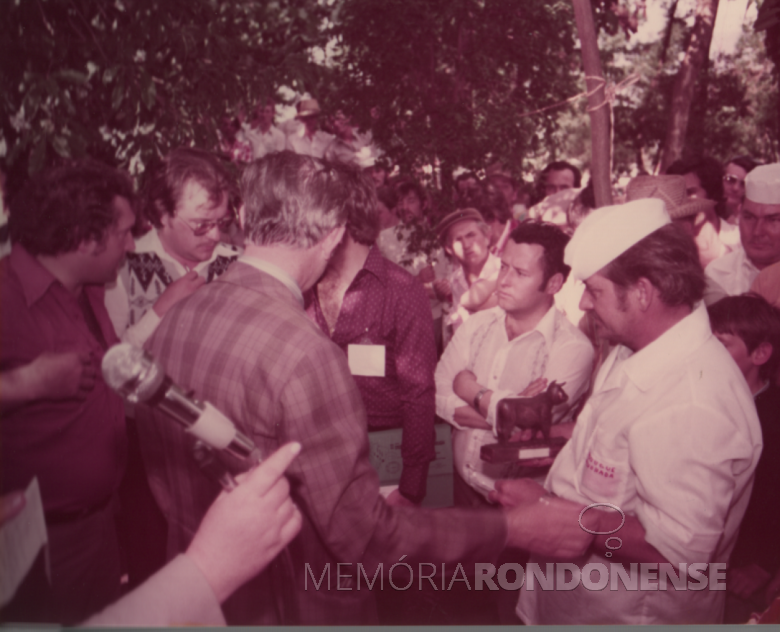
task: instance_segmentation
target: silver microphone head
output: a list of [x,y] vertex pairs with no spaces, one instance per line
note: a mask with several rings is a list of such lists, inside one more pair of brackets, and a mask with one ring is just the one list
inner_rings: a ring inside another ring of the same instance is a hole
[[165,379],[165,373],[160,364],[144,351],[128,343],[120,343],[110,348],[103,357],[102,364],[102,373],[107,384],[123,398],[132,403],[143,403],[149,400],[157,391]]

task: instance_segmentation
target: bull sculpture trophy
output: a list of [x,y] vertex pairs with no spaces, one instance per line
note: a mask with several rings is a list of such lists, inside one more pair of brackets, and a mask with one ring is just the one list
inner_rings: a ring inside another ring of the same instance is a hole
[[[550,428],[552,424],[552,411],[554,406],[565,403],[569,398],[563,388],[564,384],[558,384],[553,380],[545,391],[533,397],[513,397],[501,399],[497,404],[496,415],[496,430],[498,437],[498,443],[481,446],[481,460],[491,463],[514,463],[520,467],[536,459],[556,456],[567,440],[562,437],[550,437]],[[532,439],[524,441],[520,440],[510,441],[515,429],[529,429],[534,430]],[[537,431],[541,431],[542,439],[537,438]]]

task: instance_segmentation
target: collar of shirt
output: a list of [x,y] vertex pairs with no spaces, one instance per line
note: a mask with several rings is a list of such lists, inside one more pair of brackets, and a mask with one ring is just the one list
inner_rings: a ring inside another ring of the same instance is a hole
[[[174,266],[179,274],[179,277],[187,274],[188,270],[177,260],[169,254],[160,240],[157,230],[153,228],[135,241],[135,252],[139,254],[151,252],[163,257],[168,262]],[[227,247],[220,243],[214,249],[210,259],[200,262],[192,269],[199,273],[206,268],[221,255],[224,256],[233,256],[237,253],[226,253],[222,250]]]
[[[478,278],[481,279],[492,278],[497,275],[501,265],[501,259],[492,253],[488,253],[488,257],[482,269]],[[455,282],[466,288],[469,287],[463,265],[457,264],[452,266],[452,275],[450,279],[451,283]]]
[[[387,273],[385,265],[386,260],[382,255],[376,245],[372,245],[369,252],[363,267],[358,273],[355,279],[360,275],[364,273],[369,273],[373,275],[385,286],[387,285]],[[353,279],[353,285],[355,281]]]
[[[512,344],[517,341],[521,340],[536,332],[540,333],[543,337],[546,345],[550,348],[552,346],[556,324],[556,319],[560,316],[554,304],[550,308],[538,322],[534,328],[522,334],[516,338],[510,341],[507,334],[507,340],[508,344]],[[506,312],[500,307],[493,308],[499,310],[503,317],[501,321],[504,333],[506,334]]]
[[642,391],[646,391],[653,387],[666,373],[668,367],[683,364],[692,353],[708,340],[711,335],[708,315],[704,305],[701,301],[690,314],[674,325],[646,347],[635,353],[629,355],[622,363],[622,369],[630,380]]
[[708,265],[706,270],[708,275],[718,280],[735,275],[756,276],[760,272],[747,256],[745,251],[741,244],[739,244],[733,247],[732,251],[714,260]]
[[757,276],[759,272],[758,268],[756,267],[748,257],[744,249],[740,244],[738,251],[738,264],[739,268],[743,270],[746,274],[751,275]]
[[9,256],[9,264],[19,279],[23,279],[22,290],[28,307],[40,299],[57,280],[44,266],[19,243],[15,243]]
[[304,305],[303,295],[301,289],[293,278],[286,272],[280,268],[266,261],[243,254],[237,260],[251,266],[262,272],[266,273],[275,278],[285,285],[291,292],[302,306]]

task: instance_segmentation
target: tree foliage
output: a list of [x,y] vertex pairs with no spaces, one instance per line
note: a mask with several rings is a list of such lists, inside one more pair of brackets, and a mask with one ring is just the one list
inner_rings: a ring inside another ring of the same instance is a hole
[[[406,171],[434,166],[446,184],[455,167],[478,169],[498,159],[517,175],[550,159],[569,158],[588,166],[589,142],[584,100],[561,107],[555,105],[585,89],[570,1],[520,2],[496,0],[231,0],[5,0],[0,3],[0,96],[2,103],[0,153],[11,184],[53,162],[86,154],[134,170],[173,146],[193,144],[216,150],[218,128],[224,117],[283,87],[316,97],[326,111],[344,110],[364,129],[371,128],[377,140]],[[618,94],[614,107],[616,169],[653,168],[666,130],[671,86],[690,31],[682,17],[671,20],[668,41],[634,45],[626,38],[638,23],[644,0],[593,0],[605,75],[615,83],[638,71],[641,81]],[[698,77],[687,147],[723,158],[739,152],[777,160],[778,118],[777,85],[761,37],[753,34],[734,57],[711,65]],[[776,14],[768,13],[767,37],[777,31]],[[760,8],[776,6],[777,0],[764,0]]]
[[319,70],[309,54],[312,47],[324,44],[326,35],[321,27],[329,12],[317,0],[113,0],[4,0],[0,5],[0,32],[2,73],[0,77],[3,113],[2,137],[7,147],[6,168],[35,172],[55,159],[91,155],[128,168],[134,158],[142,162],[177,145],[217,146],[216,129],[224,116],[244,101],[248,104],[282,84],[303,88]]
[[[687,158],[706,155],[725,161],[737,154],[749,154],[762,161],[780,161],[777,79],[772,75],[772,64],[766,52],[762,34],[756,34],[747,25],[734,53],[711,60],[697,78],[683,156]],[[635,74],[638,78],[637,82],[618,91],[614,103],[614,143],[613,173],[626,175],[641,171],[653,172],[658,166],[667,129],[673,89],[681,55],[688,46],[690,30],[684,13],[677,14],[672,2],[670,22],[664,36],[655,41],[638,43],[628,40],[622,32],[602,33],[600,47],[605,75],[612,84],[618,84]],[[583,103],[560,118],[560,130],[551,138],[556,155],[565,155],[587,166],[590,152],[589,140],[583,130],[587,117]]]
[[402,0],[344,0],[334,32],[339,45],[334,60],[334,78],[327,98],[354,113],[355,120],[364,127],[372,125],[375,137],[404,169],[438,164],[445,179],[454,167],[482,168],[488,160],[498,159],[519,171],[525,157],[544,148],[546,139],[555,128],[559,111],[552,110],[530,117],[525,114],[564,100],[575,91],[579,64],[570,2],[508,2],[504,0],[429,0],[421,3]]

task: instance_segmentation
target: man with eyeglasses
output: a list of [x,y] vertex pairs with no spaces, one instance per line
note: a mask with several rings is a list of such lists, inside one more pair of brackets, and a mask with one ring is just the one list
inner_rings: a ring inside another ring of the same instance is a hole
[[705,270],[708,283],[704,298],[705,303],[709,305],[726,296],[738,295],[748,291],[760,271],[780,261],[780,163],[758,166],[746,175],[745,182],[745,198],[740,215],[740,231],[741,247],[712,262]]
[[205,151],[191,148],[179,148],[172,151],[162,160],[146,169],[141,197],[143,217],[154,227],[136,241],[135,252],[128,255],[115,286],[107,289],[106,304],[117,333],[124,341],[141,346],[156,328],[163,316],[172,306],[221,274],[238,255],[236,249],[223,242],[234,220],[230,197],[236,189],[230,174],[215,156]]
[[[144,174],[140,198],[141,215],[153,228],[135,241],[135,252],[129,252],[113,286],[107,286],[105,303],[117,335],[124,341],[140,347],[155,330],[164,314],[174,305],[223,273],[238,256],[236,249],[222,242],[234,219],[230,206],[236,187],[229,172],[214,154],[194,148],[177,148],[162,159],[149,165]],[[126,476],[120,488],[122,542],[126,555],[130,587],[139,585],[165,562],[165,522],[151,495],[141,454],[133,411],[127,409],[128,460]]]

